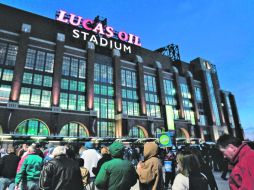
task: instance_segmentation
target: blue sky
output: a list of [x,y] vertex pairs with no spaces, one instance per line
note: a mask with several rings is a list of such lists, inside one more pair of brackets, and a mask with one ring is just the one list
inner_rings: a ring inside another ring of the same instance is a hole
[[152,50],[169,44],[174,43],[179,45],[182,60],[188,62],[197,57],[201,57],[210,61],[216,65],[221,88],[224,90],[231,91],[235,96],[242,125],[245,130],[246,136],[254,139],[254,102],[254,13],[254,0],[224,0],[220,1],[216,0],[149,0],[131,0],[119,1],[113,0],[95,1],[75,0],[71,1],[63,0],[0,0],[1,3],[15,7],[44,16],[54,19],[56,10],[63,9],[86,18],[92,19],[98,15],[108,18],[108,25],[113,27],[119,31],[125,31],[140,36],[143,47]]

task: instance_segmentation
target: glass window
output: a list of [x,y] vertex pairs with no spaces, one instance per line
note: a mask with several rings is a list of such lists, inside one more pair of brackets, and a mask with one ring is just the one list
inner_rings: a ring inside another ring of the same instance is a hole
[[42,91],[41,106],[44,107],[50,107],[51,103],[50,104],[51,98],[51,91],[42,90],[44,91]]
[[76,59],[72,58],[71,63],[71,71],[70,76],[77,77],[78,75],[78,59]]
[[70,59],[71,58],[67,57],[64,56],[63,60],[62,73],[63,75],[68,76],[69,76],[70,68]]
[[29,69],[33,69],[35,64],[36,50],[30,49],[30,47],[27,51],[27,55],[26,60],[25,68]]
[[9,98],[11,90],[11,86],[9,85],[1,85],[0,88],[0,102],[5,103],[7,103],[9,100]]
[[54,63],[54,54],[50,53],[47,53],[46,58],[45,68],[45,72],[53,73]]
[[69,94],[69,100],[68,109],[71,110],[76,110],[76,96],[78,95],[74,94]]
[[39,71],[43,71],[44,70],[45,56],[45,52],[39,51],[37,53],[36,65],[35,69]]
[[23,83],[28,84],[32,84],[32,81],[33,75],[34,74],[30,73],[25,72],[23,76]]
[[76,91],[77,89],[77,81],[71,80],[70,81],[70,90]]
[[29,105],[30,103],[30,95],[31,89],[29,88],[22,87],[21,90],[21,92],[19,100],[19,104],[24,105]]
[[18,48],[16,45],[11,45],[9,44],[8,50],[6,58],[6,62],[5,64],[7,65],[14,66],[16,61],[16,59]]
[[63,109],[67,109],[68,105],[68,94],[66,93],[60,93],[60,107]]
[[65,89],[68,90],[69,88],[69,80],[65,79],[61,79],[61,89]]
[[26,120],[19,124],[15,130],[16,135],[17,134],[28,135],[36,135],[34,136],[43,135],[48,136],[49,134],[49,130],[46,124],[36,119],[29,119],[31,120]]
[[13,77],[13,70],[5,69],[4,68],[2,76],[2,80],[7,81],[12,81]]
[[41,105],[40,104],[41,90],[39,89],[32,89],[31,101],[31,105],[37,106]]
[[83,82],[78,82],[78,91],[83,92],[85,92],[85,83]]
[[48,76],[44,76],[43,86],[48,87],[52,87],[52,77]]
[[42,75],[38,74],[34,74],[33,84],[36,85],[37,85],[41,86],[42,84]]
[[85,96],[81,95],[78,95],[78,99],[77,110],[81,111],[85,111]]
[[84,79],[85,78],[86,68],[86,62],[84,60],[80,60],[79,63],[79,78],[83,78]]
[[140,127],[136,127],[136,125],[134,128],[133,126],[129,132],[129,135],[128,136],[135,138],[145,138],[145,135],[143,131]]
[[7,43],[0,42],[0,64],[4,64],[5,60],[5,58],[7,47]]

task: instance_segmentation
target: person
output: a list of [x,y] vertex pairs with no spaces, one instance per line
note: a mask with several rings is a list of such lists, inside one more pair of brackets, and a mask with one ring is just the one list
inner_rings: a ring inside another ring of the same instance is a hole
[[165,176],[165,181],[164,185],[167,189],[169,185],[170,182],[171,186],[172,186],[174,181],[175,175],[175,165],[176,165],[175,161],[176,157],[173,151],[172,152],[172,147],[167,147],[169,148],[166,148],[164,160]]
[[35,153],[36,149],[35,151],[36,147],[32,145],[28,147],[27,155],[22,164],[20,169],[16,175],[15,180],[15,189],[17,189],[21,188],[21,190],[25,189],[28,190],[39,190],[38,181],[39,183],[39,178],[43,162],[42,158]]
[[158,145],[154,142],[146,142],[144,146],[144,161],[138,163],[137,167],[137,171],[139,178],[139,182],[140,190],[156,190],[163,189],[164,186],[162,169],[162,165],[158,157],[158,149],[159,149]]
[[112,157],[112,160],[106,162],[102,165],[100,170],[95,180],[95,184],[99,189],[114,190],[130,190],[131,187],[135,185],[137,181],[137,177],[138,177],[134,167],[130,161],[126,160],[123,159],[124,149],[124,147],[123,143],[115,141],[109,146],[109,150]]
[[196,156],[200,164],[200,170],[207,178],[210,189],[211,190],[218,190],[218,187],[216,181],[212,172],[212,170],[209,165],[210,164],[205,162],[203,156],[202,158],[201,153],[200,151],[196,149],[192,149],[191,152],[192,153]]
[[64,146],[59,146],[55,148],[54,147],[53,154],[54,158],[46,163],[43,167],[40,177],[39,181],[39,185],[41,189],[54,190],[83,190],[83,186],[81,174],[79,166],[77,162],[72,159],[67,157],[66,152],[66,147]]
[[206,176],[200,172],[200,164],[198,161],[197,157],[189,151],[179,151],[177,155],[176,162],[177,160],[177,170],[178,174],[176,175],[172,188],[172,190],[208,190],[208,184]]
[[13,146],[9,146],[7,149],[7,151],[8,155],[6,155],[0,159],[0,167],[2,168],[1,172],[0,185],[0,190],[5,190],[10,184],[14,183],[14,179],[15,179],[16,172],[20,158],[15,154],[15,150]]
[[94,144],[91,142],[86,142],[85,145],[85,147],[81,147],[80,151],[81,157],[82,158],[84,159],[84,167],[88,169],[90,174],[90,185],[92,188],[92,190],[96,189],[95,184],[94,186],[95,175],[92,170],[92,168],[97,167],[97,164],[101,156],[94,148]]
[[231,190],[253,190],[254,188],[254,150],[253,150],[245,143],[241,144],[243,143],[237,138],[227,134],[223,134],[225,135],[220,136],[217,142],[219,149],[223,154],[225,158],[229,159],[233,167],[229,178],[229,185]]
[[103,164],[104,163],[112,159],[110,154],[109,151],[108,147],[104,146],[106,147],[102,147],[101,149],[101,153],[102,157],[99,161],[98,160],[97,167],[95,167],[92,169],[93,173],[97,176],[98,173],[100,169]]
[[[90,175],[88,169],[87,170],[84,166],[84,159],[80,158],[78,158],[79,165],[81,173],[83,185],[85,190],[88,189],[85,187],[89,186],[89,181]],[[91,187],[90,188],[91,190]]]

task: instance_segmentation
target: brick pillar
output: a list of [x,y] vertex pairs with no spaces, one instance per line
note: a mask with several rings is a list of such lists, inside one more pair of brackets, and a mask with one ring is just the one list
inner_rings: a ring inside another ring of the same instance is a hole
[[16,63],[14,69],[14,74],[10,96],[10,101],[17,102],[19,101],[20,94],[21,90],[21,86],[23,78],[25,64],[26,60],[26,56],[28,47],[29,38],[31,31],[31,25],[30,25],[23,23],[22,25],[21,32],[18,45],[19,46],[16,59]]
[[86,110],[93,110],[94,96],[94,71],[95,53],[95,47],[93,43],[92,42],[88,42],[87,45],[87,65],[86,76],[87,80],[86,85]]

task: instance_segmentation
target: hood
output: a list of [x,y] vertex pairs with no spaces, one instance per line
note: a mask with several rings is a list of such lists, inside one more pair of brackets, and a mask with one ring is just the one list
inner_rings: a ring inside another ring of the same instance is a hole
[[144,156],[145,160],[146,160],[157,155],[158,151],[158,145],[154,142],[147,142],[146,144],[145,142],[144,149]]
[[84,145],[86,149],[93,149],[93,143],[91,142],[85,142],[85,145]]
[[115,142],[113,143],[109,146],[109,150],[112,157],[118,157],[118,158],[123,156],[124,150],[125,147],[124,147],[123,143],[119,142]]
[[237,151],[235,155],[232,160],[232,164],[235,165],[240,161],[238,160],[240,160],[246,156],[246,154],[248,154],[251,150],[251,149],[248,145],[244,143],[245,144],[243,144],[240,146],[239,146]]

